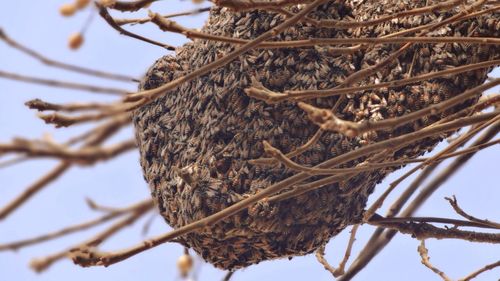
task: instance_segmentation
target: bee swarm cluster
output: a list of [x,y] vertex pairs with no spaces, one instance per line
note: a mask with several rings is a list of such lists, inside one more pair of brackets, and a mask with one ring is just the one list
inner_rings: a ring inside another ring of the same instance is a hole
[[[254,78],[273,91],[334,88],[351,74],[382,61],[402,46],[395,44],[372,45],[353,54],[332,56],[320,48],[256,49],[248,52],[232,62],[181,86],[133,112],[144,175],[162,215],[171,227],[177,228],[217,212],[295,173],[281,165],[263,166],[250,164],[248,160],[265,157],[262,142],[266,141],[286,154],[308,141],[318,129],[294,101],[270,105],[247,96],[244,92]],[[204,259],[219,268],[234,269],[248,266],[262,261],[311,253],[349,225],[360,222],[367,199],[377,183],[396,168],[385,168],[358,174],[345,182],[333,184],[281,201],[259,203],[214,225],[181,237],[183,244],[199,253]],[[338,117],[349,121],[379,120],[400,116],[440,102],[484,82],[488,71],[478,70],[452,77],[440,78],[402,87],[361,92],[347,96],[336,111]],[[414,44],[391,64],[362,81],[361,85],[390,81],[500,57],[498,46],[445,43],[439,44]],[[354,138],[326,131],[316,144],[293,160],[305,166],[312,166],[365,145],[415,131],[475,102],[470,100],[443,113],[425,117],[390,131],[369,132]],[[236,46],[225,43],[206,40],[196,40],[178,49],[176,55],[160,58],[150,69],[143,81],[141,89],[151,89],[182,76],[231,52]],[[349,29],[319,28],[304,22],[291,26],[273,40],[295,40],[315,38],[377,37],[444,19],[460,12],[458,8],[395,19],[375,26]],[[283,22],[285,18],[282,14],[263,11],[234,12],[214,7],[202,32],[245,39],[252,39]],[[360,4],[353,1],[332,1],[319,7],[309,17],[321,20],[327,19],[364,21],[384,15],[438,3],[434,1],[367,0]],[[433,31],[429,36],[500,36],[500,15],[496,13],[456,22]],[[386,161],[416,157],[433,148],[442,138],[435,137],[416,142],[387,156]],[[338,96],[307,101],[320,108],[333,108]],[[353,167],[365,159],[359,159],[345,164],[340,167]],[[291,12],[298,12],[298,7],[290,7]],[[320,179],[318,175],[308,181]]]

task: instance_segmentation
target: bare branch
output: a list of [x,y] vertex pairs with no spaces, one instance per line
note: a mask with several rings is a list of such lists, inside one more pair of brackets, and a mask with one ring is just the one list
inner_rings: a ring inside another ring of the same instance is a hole
[[0,244],[0,251],[10,250],[15,251],[21,248],[32,245],[37,244],[44,242],[77,232],[85,230],[91,228],[109,221],[130,212],[132,212],[139,208],[144,208],[145,205],[152,206],[153,204],[150,198],[137,204],[112,212],[111,212],[96,219],[74,225],[49,233],[31,238],[9,243],[4,244]]
[[480,269],[461,279],[458,280],[460,281],[469,281],[473,279],[483,272],[493,269],[500,266],[500,260],[496,262],[488,265],[487,265]]
[[[390,242],[397,232],[394,230],[386,231],[382,228],[377,228],[376,232],[373,234],[368,243],[361,252],[361,253],[350,267],[344,276],[339,279],[342,281],[349,280],[361,270]],[[470,159],[475,155],[476,152],[464,155],[458,157],[444,170],[427,185],[422,189],[421,193],[417,196],[417,200],[404,210],[401,215],[404,216],[411,216],[435,190],[436,190],[461,167]],[[420,185],[420,184],[433,170],[438,165],[434,164],[433,166],[428,167],[422,177],[418,178],[419,182],[412,186],[406,191],[402,195],[396,204],[401,208],[407,200]],[[473,146],[482,144],[487,142],[494,138],[500,129],[500,123],[497,122],[483,134],[472,144]],[[399,209],[390,208],[393,210],[393,215],[396,215]]]
[[[174,13],[173,14],[161,15],[162,18],[172,18],[182,16],[187,16],[194,15],[206,12],[210,10],[210,6],[205,8],[200,8],[184,12]],[[137,18],[133,19],[114,19],[114,20],[117,25],[134,24],[143,24],[151,21],[151,18]]]
[[423,240],[430,238],[441,239],[459,239],[472,242],[485,243],[491,243],[496,244],[500,243],[500,233],[485,233],[461,230],[454,228],[439,228],[425,222],[421,222],[417,223],[413,222],[394,222],[390,219],[386,222],[385,218],[383,218],[375,214],[368,222],[371,225],[386,228],[390,228],[396,230],[400,233],[409,234],[416,239]]
[[466,72],[479,69],[491,67],[496,65],[500,65],[500,60],[493,60],[456,67],[440,71],[433,72],[413,77],[387,82],[383,82],[376,84],[371,84],[362,86],[317,90],[287,91],[282,93],[274,92],[265,88],[260,84],[254,84],[252,87],[245,89],[245,93],[251,97],[264,101],[267,103],[272,104],[286,100],[299,100],[316,98],[333,96],[359,92],[383,88],[392,88],[399,87],[427,80]]
[[141,102],[137,105],[143,105],[150,102],[154,99],[181,84],[189,81],[225,65],[246,52],[254,48],[263,42],[281,33],[288,27],[296,23],[314,9],[326,1],[327,0],[316,0],[307,6],[295,16],[288,19],[276,27],[262,34],[253,40],[245,44],[228,54],[218,59],[183,76],[173,80],[157,88],[136,93],[127,96],[124,101],[129,102],[134,101]]
[[58,104],[46,102],[40,99],[35,99],[27,102],[24,104],[31,109],[35,109],[39,111],[48,111],[46,110],[58,111],[71,112],[89,110],[96,110],[103,111],[107,110],[112,109],[114,105],[110,104],[98,103],[95,102],[91,103],[80,103]]
[[[0,209],[0,220],[4,219],[39,191],[58,178],[71,167],[72,163],[67,161],[61,161],[55,168],[31,185],[14,199],[5,206]],[[130,122],[130,119],[127,115],[115,118],[109,122],[92,130],[92,132],[88,137],[84,146],[89,147],[97,146],[113,135],[123,126]]]
[[57,80],[34,77],[17,74],[0,70],[0,76],[7,79],[19,81],[28,83],[37,84],[53,87],[71,89],[103,94],[120,95],[128,95],[129,91],[121,89],[95,86],[88,84],[84,84],[62,81]]
[[126,1],[118,1],[114,0],[108,5],[105,7],[117,10],[118,10],[122,12],[134,12],[147,7],[154,2],[159,1],[161,0],[146,0]]
[[127,82],[139,82],[139,79],[119,74],[115,74],[83,67],[62,62],[56,60],[50,59],[46,57],[32,49],[26,46],[22,45],[13,39],[8,36],[2,28],[0,28],[0,40],[2,40],[11,47],[22,52],[46,65],[66,70],[96,77],[110,79]]
[[[121,34],[127,36],[161,47],[171,51],[175,50],[175,47],[170,45],[158,42],[131,32],[124,29],[114,21],[114,20],[108,12],[105,6],[102,5],[97,2],[94,3],[97,7],[99,11],[100,16],[114,29],[118,31]],[[147,1],[151,3],[151,0]]]
[[131,225],[149,211],[152,207],[152,205],[145,205],[141,208],[137,208],[134,212],[124,219],[117,222],[108,228],[98,234],[87,241],[73,247],[45,257],[32,260],[30,264],[31,268],[37,272],[41,272],[45,270],[49,267],[55,262],[67,257],[72,258],[73,256],[72,250],[73,252],[76,249],[80,249],[84,250],[90,247],[95,247],[99,245],[106,240],[127,226]]
[[444,111],[486,90],[494,87],[500,84],[500,78],[499,78],[466,91],[463,93],[440,103],[429,106],[417,111],[395,118],[387,119],[375,122],[368,120],[359,123],[343,120],[335,116],[335,115],[331,110],[325,109],[320,109],[308,104],[302,102],[298,102],[298,106],[305,111],[306,111],[312,122],[319,126],[324,130],[338,132],[349,137],[354,137],[362,134],[366,132],[390,128],[397,128],[402,125],[420,118],[429,114],[434,115]]
[[123,141],[108,147],[94,146],[86,147],[76,150],[71,150],[64,146],[55,144],[50,144],[42,142],[31,141],[17,138],[10,144],[0,144],[0,154],[5,153],[10,153],[14,152],[19,153],[23,153],[32,158],[41,157],[52,157],[78,164],[83,165],[88,165],[93,164],[99,161],[104,161],[113,158],[118,155],[129,150],[136,148],[135,139]]
[[446,274],[438,269],[430,263],[430,258],[428,255],[428,251],[426,247],[425,246],[425,240],[421,240],[421,243],[418,248],[418,251],[421,257],[421,263],[438,275],[445,281],[452,281]]
[[256,0],[258,1],[252,0],[254,1],[246,0],[211,0],[214,4],[221,7],[225,7],[237,12],[248,10],[263,9],[267,9],[280,8],[300,4],[307,4],[314,1],[308,0],[288,0],[268,1]]
[[353,226],[347,248],[343,259],[340,263],[337,269],[334,268],[330,265],[329,264],[324,257],[325,253],[325,245],[321,246],[316,252],[316,257],[319,262],[323,265],[325,269],[332,273],[333,277],[338,277],[344,274],[345,266],[350,256],[353,244],[354,243],[357,230],[359,228],[359,224]]
[[477,218],[468,214],[459,206],[455,196],[451,198],[445,197],[445,198],[450,204],[452,206],[456,213],[465,218],[471,221],[477,222],[497,228],[500,228],[500,224],[495,222],[490,221],[486,219],[485,220]]

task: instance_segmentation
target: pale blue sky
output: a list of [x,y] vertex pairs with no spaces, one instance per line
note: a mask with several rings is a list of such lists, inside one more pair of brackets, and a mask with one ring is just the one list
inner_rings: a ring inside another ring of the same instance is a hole
[[[98,18],[92,23],[81,51],[75,52],[66,49],[66,39],[69,34],[80,29],[89,14],[87,10],[71,18],[64,18],[58,15],[58,9],[64,0],[18,0],[3,2],[0,8],[0,26],[12,37],[52,58],[109,71],[139,76],[159,57],[167,53],[160,48],[118,35]],[[121,156],[117,160],[92,167],[76,167],[56,182],[38,194],[6,220],[0,222],[0,243],[44,233],[71,224],[95,217],[99,214],[88,211],[83,198],[90,197],[105,205],[124,206],[148,197],[148,190],[140,172],[137,151]],[[59,251],[89,237],[94,230],[21,250],[16,253],[0,251],[0,280],[35,280],[46,281],[69,280],[121,280],[177,280],[175,261],[182,251],[179,245],[164,245],[107,268],[81,268],[68,261],[58,263],[41,275],[33,273],[28,267],[30,259]],[[500,150],[496,146],[480,153],[453,179],[446,183],[420,211],[419,215],[440,215],[456,217],[443,197],[455,194],[464,208],[477,216],[500,220],[498,205],[500,194],[497,174]],[[110,98],[87,93],[36,86],[0,79],[0,142],[6,142],[15,136],[38,137],[47,132],[59,140],[88,127],[80,126],[73,129],[56,130],[36,119],[35,114],[22,104],[26,101],[37,97],[56,102],[93,100],[108,100]],[[354,280],[439,280],[437,276],[421,265],[417,251],[418,241],[400,235]],[[433,262],[453,278],[462,277],[483,265],[500,259],[500,247],[490,245],[473,245],[459,241],[441,241],[429,240],[427,244]],[[236,273],[233,280],[333,280],[311,254],[306,257],[262,263]],[[123,84],[81,76],[46,67],[0,42],[0,69],[24,74],[134,89],[134,85]],[[0,205],[4,205],[29,184],[55,165],[55,161],[39,160],[0,170]],[[102,245],[105,250],[119,249],[142,241],[141,230],[144,220]],[[343,254],[348,231],[331,241],[327,248],[327,257],[335,266]],[[149,24],[132,29],[173,45],[181,44],[182,37],[161,33]],[[190,1],[173,1],[168,6],[162,1],[151,6],[154,11],[165,13],[184,10],[192,5]],[[224,273],[207,264],[202,266],[200,280],[220,280]],[[363,226],[353,250],[357,251],[363,246],[372,228]],[[158,218],[153,224],[150,235],[164,233],[169,228]],[[202,25],[204,16],[182,18],[183,24],[194,27]],[[500,276],[500,269],[483,275],[476,280],[497,280]],[[393,175],[377,187],[378,194],[397,175]],[[125,130],[119,137],[130,137],[132,130]]]

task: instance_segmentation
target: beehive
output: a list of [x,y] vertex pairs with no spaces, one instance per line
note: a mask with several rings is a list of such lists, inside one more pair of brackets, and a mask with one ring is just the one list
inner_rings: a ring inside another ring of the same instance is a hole
[[[181,86],[134,112],[134,118],[144,176],[161,213],[169,225],[176,228],[215,213],[236,202],[292,175],[293,171],[278,165],[264,167],[249,164],[248,160],[264,156],[262,141],[266,141],[287,154],[310,139],[317,129],[293,101],[271,105],[248,97],[244,92],[254,78],[270,89],[275,91],[332,88],[357,71],[381,61],[402,45],[374,45],[351,55],[330,55],[319,48],[291,48],[267,50],[252,50],[230,63]],[[191,233],[181,238],[183,243],[197,252],[206,260],[219,268],[234,269],[248,266],[264,260],[309,254],[349,225],[359,222],[369,194],[392,169],[382,169],[360,174],[343,183],[343,189],[358,191],[349,195],[342,194],[337,183],[286,200],[254,206],[201,231]],[[453,77],[441,78],[403,87],[365,92],[349,95],[336,112],[340,118],[353,121],[378,120],[404,115],[454,96],[485,81],[487,70],[480,70]],[[500,57],[499,47],[450,43],[446,44],[415,44],[390,65],[360,83],[364,84],[388,81]],[[233,50],[234,45],[197,39],[179,48],[174,56],[161,57],[151,68],[142,82],[142,89],[154,88],[211,62]],[[324,133],[318,142],[306,152],[294,159],[300,164],[311,166],[364,145],[414,131],[474,102],[470,100],[442,114],[423,118],[396,130],[363,135],[352,139],[332,132]],[[397,19],[374,26],[347,30],[317,28],[305,22],[289,28],[274,40],[293,40],[315,38],[375,37],[445,19],[459,12],[459,8]],[[285,16],[265,11],[234,12],[214,7],[202,32],[238,38],[252,39],[282,22]],[[440,1],[333,1],[321,6],[311,14],[311,18],[364,21],[387,14],[433,4]],[[499,36],[499,13],[458,22],[433,31],[432,36]],[[393,160],[400,157],[415,157],[434,147],[440,138],[427,138],[402,149],[386,160]],[[338,96],[309,101],[319,107],[331,109]],[[349,168],[358,163],[361,159],[342,165]],[[292,12],[298,12],[299,7],[291,7]]]

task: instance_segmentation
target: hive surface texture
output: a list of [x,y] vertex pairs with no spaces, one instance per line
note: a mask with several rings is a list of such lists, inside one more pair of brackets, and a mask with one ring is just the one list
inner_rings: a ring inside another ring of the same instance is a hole
[[[230,63],[180,86],[134,112],[134,119],[144,175],[161,214],[170,226],[177,228],[215,213],[296,173],[280,164],[270,166],[252,165],[248,160],[264,157],[263,140],[287,154],[305,143],[319,130],[293,101],[270,104],[247,96],[244,91],[254,80],[274,91],[334,88],[350,75],[380,62],[399,49],[403,44],[384,44],[370,46],[352,54],[333,55],[325,48],[312,47],[251,50]],[[205,260],[222,269],[235,269],[248,266],[262,261],[311,253],[348,226],[360,222],[368,197],[380,181],[395,167],[359,173],[346,181],[328,185],[292,198],[269,202],[263,201],[215,224],[182,237],[181,242],[201,255]],[[361,92],[345,96],[336,109],[337,117],[356,122],[367,120],[377,121],[404,115],[457,95],[485,82],[487,70],[479,70],[451,77],[434,79],[402,87]],[[498,46],[449,43],[444,44],[414,44],[386,67],[357,83],[363,85],[396,80],[500,57]],[[418,130],[476,102],[476,97],[440,114],[425,117],[393,130],[373,132],[350,138],[334,132],[324,132],[318,142],[293,160],[309,167],[366,145]],[[189,73],[233,51],[236,45],[206,40],[195,40],[179,48],[174,56],[161,57],[149,70],[141,85],[141,89],[151,89]],[[277,41],[322,38],[378,37],[449,18],[459,12],[458,8],[396,19],[373,26],[349,29],[321,28],[302,22],[292,26],[273,39]],[[261,10],[238,12],[213,7],[202,31],[210,34],[247,39],[252,39],[285,21],[284,15]],[[308,17],[323,20],[364,21],[385,15],[433,4],[440,1],[330,1],[313,11]],[[499,36],[499,13],[465,20],[431,31],[431,36]],[[442,138],[435,137],[420,140],[385,156],[385,161],[416,157],[433,148]],[[320,108],[333,108],[339,96],[306,101]],[[339,166],[352,167],[366,160],[362,158]],[[289,12],[299,12],[301,7],[289,7]],[[308,179],[306,183],[322,177],[316,176]]]

